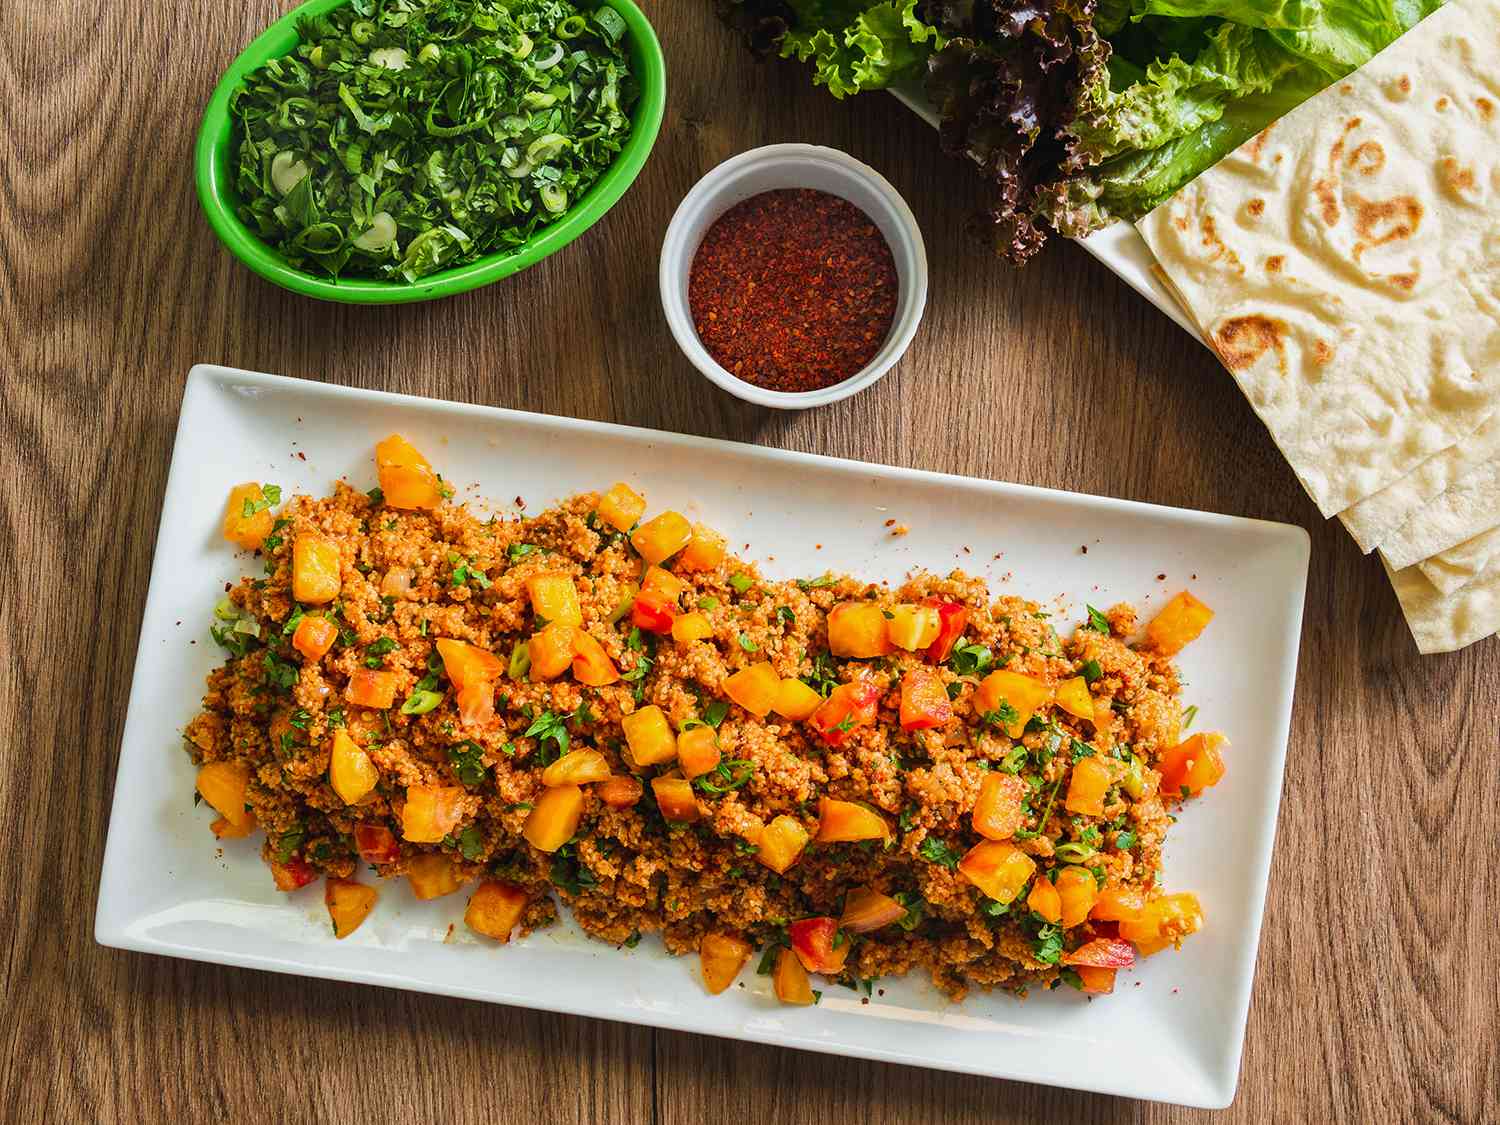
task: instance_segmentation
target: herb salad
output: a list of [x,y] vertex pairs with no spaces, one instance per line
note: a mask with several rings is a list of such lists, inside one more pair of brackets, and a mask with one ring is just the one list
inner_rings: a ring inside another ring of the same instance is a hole
[[623,482],[514,519],[484,519],[459,503],[432,464],[404,438],[392,434],[374,448],[379,487],[363,493],[342,481],[323,499],[274,493],[271,483],[239,485],[225,502],[223,535],[263,556],[264,574],[238,583],[215,611],[214,636],[227,650],[185,735],[217,837],[265,836],[261,852],[278,887],[291,893],[320,879],[335,935],[353,934],[383,894],[376,879],[401,877],[421,899],[464,894],[467,929],[501,943],[555,920],[564,905],[590,937],[625,946],[657,932],[671,953],[697,952],[704,985],[720,993],[759,958],[782,1002],[815,1004],[817,978],[870,993],[875,979],[923,969],[955,999],[971,987],[1114,989],[1118,971],[1178,944],[1205,924],[1197,898],[1161,886],[1161,847],[1176,812],[1225,776],[1222,735],[1184,732],[1174,656],[1209,625],[1213,612],[1188,592],[1177,593],[1141,631],[1130,606],[1093,610],[1064,637],[1035,602],[991,594],[980,578],[914,572],[895,588],[835,574],[775,581],[732,553],[724,536],[671,510],[649,515],[647,499]]
[[410,281],[524,244],[538,229],[560,218],[610,167],[631,135],[630,111],[640,93],[625,51],[625,20],[611,7],[582,10],[563,0],[353,0],[347,5],[299,21],[297,50],[252,72],[231,98],[239,217],[296,268],[320,275]]

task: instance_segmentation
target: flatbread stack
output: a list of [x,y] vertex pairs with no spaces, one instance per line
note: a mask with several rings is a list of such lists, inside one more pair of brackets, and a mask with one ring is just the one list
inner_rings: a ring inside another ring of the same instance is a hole
[[1364,551],[1380,550],[1421,652],[1451,651],[1500,631],[1500,0],[1452,0],[1358,71],[1292,111],[1141,220],[1138,226],[1180,302],[1241,387],[1324,516],[1338,515]]

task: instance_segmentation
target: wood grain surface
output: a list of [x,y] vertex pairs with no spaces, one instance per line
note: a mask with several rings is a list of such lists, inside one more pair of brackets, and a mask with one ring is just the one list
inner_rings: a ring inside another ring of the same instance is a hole
[[[390,991],[157,959],[96,947],[91,931],[114,772],[175,420],[188,367],[199,360],[355,385],[605,420],[1298,523],[1313,533],[1313,562],[1286,788],[1238,1099],[1222,1121],[1495,1122],[1500,1091],[1497,878],[1500,867],[1499,652],[1495,639],[1457,655],[1418,658],[1378,563],[1318,516],[1229,378],[1211,357],[1077,248],[1056,244],[1018,273],[966,243],[960,225],[982,194],[963,166],[938,154],[932,133],[886,96],[834,102],[794,66],[751,63],[698,0],[647,2],[669,58],[666,125],[640,181],[604,221],[564,252],[508,282],[440,303],[382,310],[317,304],[280,291],[242,269],[209,233],[192,192],[191,149],[199,113],[223,67],[289,0],[157,0],[149,4],[12,0],[0,6],[0,705],[0,985],[0,1116],[7,1122],[172,1121],[800,1122],[1177,1122],[1209,1116],[1179,1109]],[[910,201],[927,239],[932,272],[927,318],[906,361],[871,391],[815,413],[786,415],[748,407],[710,387],[675,350],[658,309],[656,250],[677,200],[713,164],[751,146],[790,139],[838,146],[880,169]]]

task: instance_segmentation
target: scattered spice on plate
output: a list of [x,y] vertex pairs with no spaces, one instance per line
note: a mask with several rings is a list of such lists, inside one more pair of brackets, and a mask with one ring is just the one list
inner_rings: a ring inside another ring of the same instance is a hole
[[846,380],[868,364],[884,344],[895,315],[898,285],[892,250],[872,220],[855,204],[829,193],[808,189],[779,189],[758,194],[732,207],[709,227],[695,255],[689,279],[689,307],[699,338],[715,361],[741,379],[769,390],[800,392],[824,388]]

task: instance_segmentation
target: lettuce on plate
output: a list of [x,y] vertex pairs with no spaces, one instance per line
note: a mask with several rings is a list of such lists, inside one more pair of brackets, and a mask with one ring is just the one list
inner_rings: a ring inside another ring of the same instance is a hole
[[921,77],[939,116],[943,149],[969,158],[994,188],[990,204],[972,224],[997,251],[1019,265],[1039,250],[1051,231],[1079,237],[1119,219],[1135,220],[1281,115],[1358,67],[1441,4],[1441,0],[882,0],[719,0],[720,9],[758,54],[801,59],[813,66],[814,81],[840,97]]

